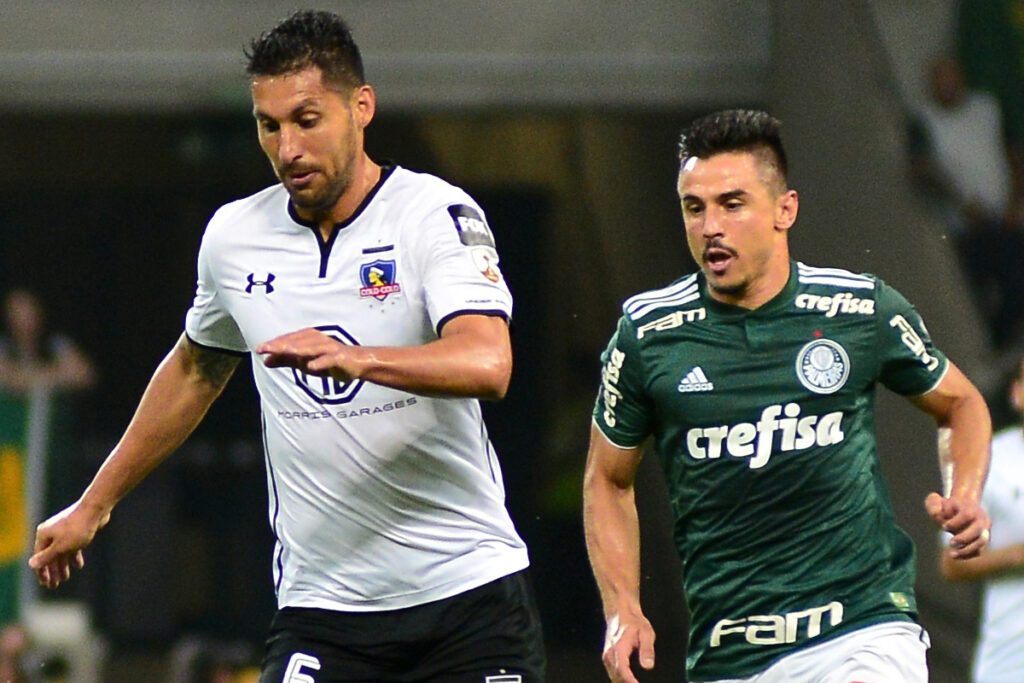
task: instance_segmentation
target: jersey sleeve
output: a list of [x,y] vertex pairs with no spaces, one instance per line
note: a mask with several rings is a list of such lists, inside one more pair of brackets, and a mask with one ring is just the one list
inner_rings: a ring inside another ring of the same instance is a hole
[[638,447],[651,432],[652,409],[650,401],[644,387],[644,377],[635,327],[631,323],[627,316],[622,316],[616,331],[602,355],[601,383],[593,413],[594,422],[610,442],[622,448]]
[[208,226],[200,246],[198,258],[196,291],[192,305],[186,314],[185,331],[190,340],[200,345],[234,353],[248,353],[248,348],[237,325],[223,304],[223,299],[218,292],[212,261],[217,250],[211,229],[217,219],[216,214]]
[[921,395],[934,389],[944,376],[948,366],[948,358],[935,347],[921,317],[913,306],[896,290],[879,280],[877,286],[876,302],[878,311],[877,322],[878,351],[880,355],[880,379],[885,386],[897,393],[908,396]]
[[417,250],[420,255],[420,265],[428,315],[435,330],[439,333],[445,322],[458,315],[466,313],[478,313],[511,318],[512,298],[499,267],[499,260],[494,238],[481,209],[475,203],[450,203],[429,213],[419,231]]

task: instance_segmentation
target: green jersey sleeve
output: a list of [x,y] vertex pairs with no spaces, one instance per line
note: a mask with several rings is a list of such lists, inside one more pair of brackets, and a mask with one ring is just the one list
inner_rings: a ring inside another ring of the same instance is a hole
[[643,365],[635,327],[626,315],[620,319],[616,332],[602,356],[601,384],[593,412],[594,421],[608,439],[617,446],[624,448],[638,447],[650,433],[652,412],[650,400],[645,388]]
[[948,358],[935,347],[921,317],[916,310],[899,292],[882,281],[878,279],[876,296],[878,326],[877,330],[880,367],[879,377],[883,384],[894,392],[908,396],[921,395],[934,389],[943,377],[948,367]]

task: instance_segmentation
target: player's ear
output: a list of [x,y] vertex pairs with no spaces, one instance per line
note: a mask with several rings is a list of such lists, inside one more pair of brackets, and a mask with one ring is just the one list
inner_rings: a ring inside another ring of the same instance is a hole
[[350,100],[350,104],[357,123],[362,129],[369,125],[375,113],[375,93],[370,85],[365,84],[354,89]]
[[798,193],[794,190],[788,189],[778,196],[775,203],[775,224],[777,229],[783,230],[787,230],[792,226],[796,219],[799,206]]

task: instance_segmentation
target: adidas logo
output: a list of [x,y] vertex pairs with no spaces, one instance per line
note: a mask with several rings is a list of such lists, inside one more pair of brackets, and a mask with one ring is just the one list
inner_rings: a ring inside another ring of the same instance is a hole
[[714,390],[714,384],[708,380],[704,372],[700,366],[695,366],[682,378],[678,386],[678,391],[683,393],[690,392],[702,392]]

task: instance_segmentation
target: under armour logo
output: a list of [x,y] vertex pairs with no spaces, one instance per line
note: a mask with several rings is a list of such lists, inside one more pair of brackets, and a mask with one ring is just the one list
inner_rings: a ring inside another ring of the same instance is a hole
[[251,294],[253,287],[264,287],[266,295],[274,292],[274,288],[272,284],[276,276],[272,273],[268,273],[265,280],[255,280],[255,273],[248,273],[247,278],[248,284],[245,289],[247,294]]

